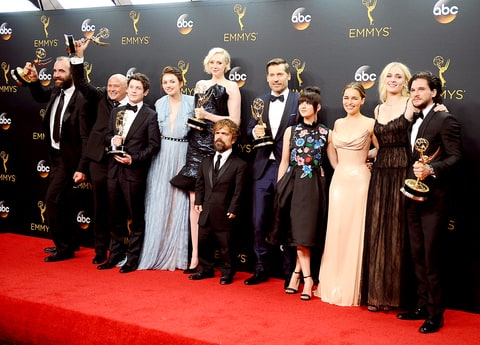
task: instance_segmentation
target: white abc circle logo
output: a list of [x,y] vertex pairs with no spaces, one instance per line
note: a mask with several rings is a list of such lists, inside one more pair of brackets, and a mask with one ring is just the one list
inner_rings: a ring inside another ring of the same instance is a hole
[[191,32],[193,28],[193,21],[188,19],[188,14],[182,14],[177,20],[177,25],[176,23],[177,28],[181,34],[185,35]]
[[82,22],[81,29],[82,32],[94,32],[96,28],[95,29],[95,25],[91,24],[93,25],[90,24],[91,20],[89,19],[87,19]]
[[370,66],[366,65],[364,65],[357,69],[354,76],[354,80],[361,83],[364,87],[366,89],[367,89],[373,86],[377,78],[376,74],[374,73],[368,73]]
[[2,23],[2,25],[0,27],[0,35],[10,35],[14,32],[13,31],[11,28],[7,27],[7,23]]
[[10,125],[12,124],[12,120],[11,119],[6,117],[6,113],[2,113],[0,116],[0,125]]
[[447,4],[451,1],[449,0],[440,0],[434,5],[433,10],[433,14],[438,22],[442,24],[447,24],[453,21],[456,17],[459,12],[459,8],[456,6],[447,6]]
[[304,14],[305,10],[305,8],[301,7],[302,8],[297,8],[292,14],[291,19],[293,26],[298,30],[304,30],[309,27],[310,23],[311,23],[312,19],[311,15],[307,14]]
[[233,67],[229,73],[228,78],[228,79],[232,81],[236,82],[240,89],[245,83],[247,79],[247,75],[243,73],[241,73],[240,68],[241,67],[234,67],[234,69]]
[[52,75],[50,73],[46,73],[47,71],[47,69],[46,68],[42,68],[39,72],[38,77],[39,80],[44,81],[48,80],[49,82],[52,78]]

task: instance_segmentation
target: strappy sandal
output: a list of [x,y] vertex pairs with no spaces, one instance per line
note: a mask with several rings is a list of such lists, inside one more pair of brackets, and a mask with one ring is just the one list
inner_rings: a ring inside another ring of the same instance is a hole
[[310,300],[311,299],[311,295],[312,291],[311,293],[313,286],[313,278],[310,276],[304,276],[303,279],[304,277],[304,282],[305,284],[305,279],[308,278],[312,279],[312,289],[311,287],[310,292],[309,294],[305,293],[303,293],[300,295],[300,299],[306,301]]
[[[298,287],[300,283],[300,276],[301,272],[293,272],[290,281],[289,285],[286,289],[285,287],[285,293],[288,294],[294,294],[298,293]],[[289,286],[291,285],[293,279],[296,279],[296,288],[293,288]],[[299,276],[295,278],[294,274],[298,275]]]

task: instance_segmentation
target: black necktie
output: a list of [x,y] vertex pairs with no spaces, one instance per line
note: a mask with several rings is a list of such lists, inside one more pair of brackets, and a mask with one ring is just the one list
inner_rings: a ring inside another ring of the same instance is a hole
[[214,170],[216,175],[218,174],[220,167],[220,162],[222,157],[219,153],[219,155],[217,155],[217,159],[215,163]]
[[137,111],[137,105],[132,105],[128,103],[127,102],[126,109],[127,110],[132,110],[135,114]]
[[277,96],[271,95],[270,96],[270,102],[276,102],[274,101],[279,100],[281,102],[285,101],[284,100],[284,95]]
[[60,92],[60,96],[58,104],[56,109],[54,121],[53,134],[53,138],[55,142],[59,142],[60,140],[60,128],[61,116],[64,104],[64,99],[65,95],[63,89]]

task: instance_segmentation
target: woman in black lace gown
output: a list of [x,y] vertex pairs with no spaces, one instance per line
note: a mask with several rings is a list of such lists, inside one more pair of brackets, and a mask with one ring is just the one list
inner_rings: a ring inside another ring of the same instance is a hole
[[[189,142],[187,150],[186,163],[177,176],[172,179],[171,184],[190,191],[190,222],[192,249],[190,264],[184,273],[189,274],[194,273],[198,264],[198,214],[193,207],[195,195],[194,189],[200,163],[204,157],[215,153],[213,146],[213,124],[219,120],[227,117],[239,125],[241,117],[241,97],[238,85],[234,82],[227,79],[224,74],[230,69],[231,58],[229,54],[224,48],[212,48],[203,61],[205,72],[211,75],[211,79],[198,81],[195,88],[196,92],[195,97],[195,118],[200,119],[206,124],[203,130],[192,128],[189,132]],[[199,101],[203,93],[204,102]]]

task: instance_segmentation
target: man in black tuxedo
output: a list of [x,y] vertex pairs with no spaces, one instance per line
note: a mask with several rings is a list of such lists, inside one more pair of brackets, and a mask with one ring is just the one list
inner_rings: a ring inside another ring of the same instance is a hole
[[196,182],[195,193],[195,210],[200,213],[199,220],[199,271],[189,276],[190,280],[197,280],[214,277],[215,249],[217,243],[220,250],[220,267],[221,273],[220,284],[224,285],[232,283],[235,270],[235,258],[232,238],[235,230],[235,219],[239,212],[247,164],[232,152],[232,146],[236,141],[239,135],[239,126],[229,119],[223,119],[216,122],[213,128],[215,155],[203,159],[199,168],[199,177]]
[[23,70],[32,82],[27,84],[36,102],[48,102],[43,123],[43,128],[49,148],[51,169],[49,177],[49,183],[45,197],[48,225],[55,247],[45,248],[53,254],[45,258],[45,262],[53,262],[71,259],[78,244],[74,229],[78,228],[74,206],[73,189],[74,183],[85,182],[88,169],[88,162],[84,155],[91,124],[89,117],[89,107],[85,98],[74,86],[72,79],[69,57],[61,56],[56,59],[53,74],[54,86],[43,88],[40,83],[36,68],[28,62]]
[[88,140],[85,152],[85,156],[89,161],[89,175],[93,186],[94,218],[93,224],[94,228],[94,240],[95,256],[92,261],[93,264],[100,264],[106,261],[110,240],[108,221],[108,207],[107,174],[108,161],[105,148],[105,134],[111,111],[115,107],[119,105],[125,105],[127,102],[126,92],[127,88],[127,77],[121,74],[113,74],[108,80],[107,87],[96,87],[87,82],[83,66],[84,62],[84,51],[88,47],[90,40],[83,39],[75,42],[75,56],[71,57],[71,65],[73,80],[76,87],[85,97],[88,101],[96,106],[96,116]]
[[[297,112],[298,94],[290,91],[288,85],[291,76],[289,64],[283,58],[274,58],[266,64],[266,77],[271,91],[259,97],[263,100],[265,106],[262,119],[265,126],[260,125],[257,120],[252,118],[248,124],[247,133],[252,139],[262,138],[266,135],[272,137],[274,145],[261,146],[257,148],[253,165],[253,217],[254,239],[254,250],[256,257],[255,273],[243,282],[247,285],[255,285],[268,280],[271,267],[272,246],[265,239],[272,229],[274,212],[273,207],[278,174],[278,167],[281,160],[284,133],[286,128],[295,124]],[[284,258],[283,269],[286,282],[290,271],[290,259],[292,255],[289,248],[284,248],[283,254]]]
[[[408,172],[408,178],[423,181],[430,189],[427,199],[423,201],[419,200],[420,195],[406,191],[405,194],[411,198],[407,200],[407,220],[410,244],[415,273],[418,282],[416,307],[413,311],[397,314],[398,318],[404,320],[426,320],[418,331],[422,333],[436,332],[443,326],[444,320],[443,316],[444,310],[442,272],[445,253],[444,248],[448,225],[448,207],[452,197],[450,188],[456,185],[453,179],[455,170],[462,158],[461,130],[460,125],[456,118],[450,113],[433,110],[436,104],[441,102],[441,95],[442,87],[440,79],[429,72],[418,72],[412,76],[409,82],[409,87],[413,104],[420,112],[418,117],[408,129],[412,153],[412,166]],[[418,138],[426,139],[428,143],[423,153],[423,160],[416,144]]]
[[[113,268],[127,256],[126,263],[120,268],[120,273],[128,273],[136,270],[143,243],[145,228],[145,206],[144,202],[147,176],[152,158],[160,151],[160,132],[156,112],[143,102],[144,97],[148,94],[150,86],[149,78],[140,72],[129,76],[127,94],[129,102],[126,106],[117,107],[112,110],[105,139],[105,145],[119,147],[124,145],[126,153],[112,153],[109,158],[108,177],[109,212],[111,231],[110,255],[107,261],[96,268],[101,270]],[[128,237],[128,244],[125,243],[124,239]],[[130,219],[130,226],[126,225]]]

